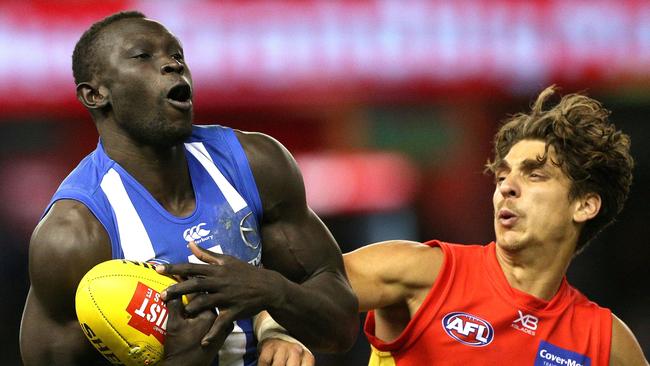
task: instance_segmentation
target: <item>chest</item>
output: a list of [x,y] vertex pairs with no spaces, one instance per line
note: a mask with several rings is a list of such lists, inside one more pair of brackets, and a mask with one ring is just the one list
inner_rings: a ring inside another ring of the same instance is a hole
[[199,262],[186,245],[191,241],[203,248],[215,252],[230,255],[256,266],[261,263],[261,248],[260,228],[258,217],[234,185],[225,179],[215,180],[212,174],[197,164],[190,164],[190,170],[195,199],[195,210],[185,217],[177,217],[170,214],[141,186],[127,177],[121,177],[121,193],[109,192],[109,199],[112,208],[115,231],[113,236],[114,257],[165,263]]
[[[430,355],[430,359],[440,361],[442,357],[448,359],[444,364],[465,365],[479,359],[484,360],[486,364],[507,364],[552,366],[557,365],[603,365],[602,345],[606,339],[597,313],[571,305],[553,312],[539,311],[521,306],[491,290],[488,283],[478,287],[453,283],[446,297],[437,310],[427,314],[432,303],[425,303],[418,320],[428,322],[419,339],[413,344],[413,348]],[[405,353],[406,357],[412,357],[412,353]]]

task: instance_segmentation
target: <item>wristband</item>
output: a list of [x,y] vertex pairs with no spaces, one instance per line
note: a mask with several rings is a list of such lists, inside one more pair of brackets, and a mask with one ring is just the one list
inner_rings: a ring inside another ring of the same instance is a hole
[[287,330],[279,324],[268,314],[261,320],[260,319],[262,312],[253,318],[253,327],[259,343],[267,339],[273,338],[296,344],[302,347],[307,352],[312,353],[306,346],[296,339],[289,335]]

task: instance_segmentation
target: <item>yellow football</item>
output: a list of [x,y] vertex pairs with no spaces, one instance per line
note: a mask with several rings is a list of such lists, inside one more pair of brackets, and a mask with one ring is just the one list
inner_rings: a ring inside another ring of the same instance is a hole
[[148,263],[117,259],[100,263],[91,269],[82,279],[77,289],[75,301],[77,317],[84,333],[95,348],[111,363],[121,365],[154,365],[162,359],[168,311],[159,294],[169,286],[177,282],[173,279],[157,273],[153,265]]

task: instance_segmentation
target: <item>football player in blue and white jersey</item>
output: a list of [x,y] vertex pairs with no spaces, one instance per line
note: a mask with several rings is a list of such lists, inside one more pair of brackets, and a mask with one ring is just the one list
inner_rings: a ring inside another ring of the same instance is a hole
[[[358,329],[357,300],[350,288],[339,248],[329,231],[307,205],[301,173],[288,151],[277,141],[263,134],[237,131],[221,126],[193,126],[192,121],[193,82],[179,40],[159,23],[137,12],[122,12],[91,25],[78,42],[72,58],[78,100],[89,110],[99,133],[99,144],[61,184],[31,237],[29,263],[31,284],[21,327],[21,352],[25,365],[89,365],[105,363],[85,338],[74,314],[74,292],[82,276],[96,264],[116,257],[160,263],[169,273],[186,274],[190,279],[167,292],[167,300],[171,302],[169,324],[175,327],[166,337],[164,365],[256,365],[257,351],[250,318],[265,309],[291,334],[307,346],[319,351],[342,351],[353,345]],[[206,250],[218,256],[219,262],[198,267],[180,264],[201,262],[186,244],[191,239],[199,246],[193,250]],[[178,306],[177,296],[184,291],[200,293],[186,307]],[[301,365],[295,358],[286,364]],[[215,321],[213,308],[220,309]]]

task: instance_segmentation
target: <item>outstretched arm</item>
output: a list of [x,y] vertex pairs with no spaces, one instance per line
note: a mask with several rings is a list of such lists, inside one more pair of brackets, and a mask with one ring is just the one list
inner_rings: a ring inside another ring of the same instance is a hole
[[374,244],[366,246],[344,255],[345,267],[353,289],[358,298],[360,312],[391,307],[397,305],[407,305],[413,314],[428,293],[435,280],[443,262],[443,252],[438,248],[433,248],[416,242],[400,240],[394,240]]
[[383,340],[389,342],[397,338],[408,324],[425,299],[438,275],[443,262],[444,256],[440,248],[432,247],[415,242],[395,240],[366,246],[344,255],[345,266],[352,286],[359,300],[359,311],[365,311],[374,310],[375,326],[374,335]]

